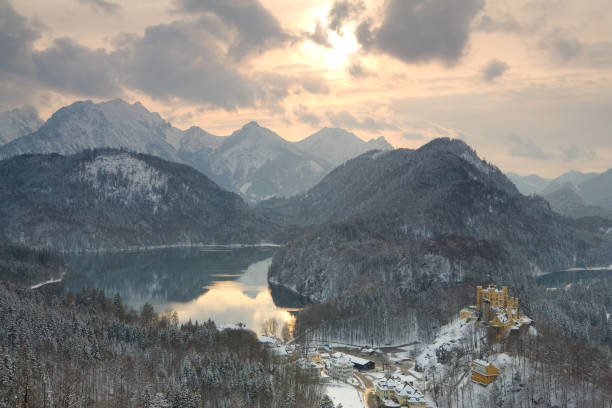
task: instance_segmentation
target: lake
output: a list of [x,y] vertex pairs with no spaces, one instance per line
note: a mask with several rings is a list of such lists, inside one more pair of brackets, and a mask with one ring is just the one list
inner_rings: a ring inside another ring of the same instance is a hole
[[176,311],[181,322],[214,320],[217,325],[243,323],[249,328],[258,332],[266,319],[275,318],[281,323],[292,322],[291,308],[280,306],[287,303],[285,293],[276,302],[267,282],[267,273],[276,247],[226,248],[192,248],[171,248],[135,251],[76,254],[67,254],[64,259],[70,271],[63,283],[64,289],[75,292],[86,287],[101,289],[110,297],[119,294],[126,305],[138,310],[147,302],[151,303],[157,312]]
[[608,279],[612,278],[612,267],[608,268],[590,269],[575,269],[556,272],[543,275],[536,278],[536,281],[538,285],[550,288],[557,288],[562,286],[580,281],[587,281],[595,279]]

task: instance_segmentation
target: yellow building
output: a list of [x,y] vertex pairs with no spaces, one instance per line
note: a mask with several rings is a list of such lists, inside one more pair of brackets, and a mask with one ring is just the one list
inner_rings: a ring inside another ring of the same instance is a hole
[[487,386],[493,382],[494,382],[498,375],[500,374],[499,369],[492,364],[487,362],[483,360],[478,359],[473,361],[472,368],[472,381],[473,381],[482,385]]
[[508,286],[503,286],[500,290],[494,285],[490,285],[485,289],[481,286],[477,286],[477,308],[480,310],[483,303],[488,302],[493,307],[506,309],[506,308],[518,310],[518,299],[513,297],[508,297]]
[[471,307],[461,309],[460,313],[460,317],[461,319],[465,319],[468,321],[472,321],[477,320],[477,310],[475,306],[469,306]]
[[510,330],[520,328],[521,324],[526,323],[531,321],[525,316],[519,314],[519,303],[517,298],[508,296],[508,287],[504,286],[500,289],[493,285],[489,285],[486,289],[481,286],[477,286],[476,312],[479,318],[480,324],[490,327],[493,331],[494,339],[495,342],[500,342],[503,337],[507,335]]

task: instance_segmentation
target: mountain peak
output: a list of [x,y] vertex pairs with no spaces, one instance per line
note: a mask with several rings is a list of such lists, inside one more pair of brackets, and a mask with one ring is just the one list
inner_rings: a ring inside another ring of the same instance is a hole
[[377,138],[372,138],[366,143],[376,149],[383,150],[393,150],[394,146],[387,141],[385,137],[381,135]]
[[343,163],[348,160],[358,156],[370,150],[391,150],[394,148],[385,141],[379,142],[379,139],[366,142],[353,133],[341,128],[335,128],[325,127],[295,144],[302,150],[316,157],[321,157],[329,163],[336,166]]
[[4,144],[20,137],[31,133],[37,130],[43,123],[34,107],[30,106],[24,106],[24,107],[14,109],[10,111],[0,113],[0,144]]

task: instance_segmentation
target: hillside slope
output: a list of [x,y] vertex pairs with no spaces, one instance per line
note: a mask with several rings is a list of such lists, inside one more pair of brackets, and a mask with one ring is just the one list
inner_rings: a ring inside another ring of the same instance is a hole
[[[367,271],[360,264],[377,263],[379,282],[387,281],[400,272],[409,257],[442,256],[442,262],[456,267],[430,267],[431,262],[416,263],[423,269],[438,270],[437,280],[446,281],[443,272],[463,269],[463,275],[482,278],[486,276],[485,268],[476,268],[461,261],[462,251],[446,251],[457,239],[439,239],[446,236],[461,237],[467,254],[477,250],[505,253],[504,262],[509,266],[520,263],[523,273],[567,267],[588,259],[592,251],[609,245],[603,237],[578,231],[577,226],[555,213],[543,198],[523,196],[497,168],[481,160],[471,148],[459,140],[437,139],[414,151],[401,149],[388,152],[370,152],[350,161],[334,170],[320,183],[307,192],[291,199],[262,202],[256,211],[279,221],[301,225],[322,225],[316,231],[297,240],[275,256],[269,277],[271,282],[308,293],[324,293],[323,298],[337,295],[346,288],[320,287],[325,279],[315,277],[317,273],[335,283],[344,279],[330,274],[351,274],[353,270]],[[399,245],[404,254],[398,257],[383,257],[381,246],[386,249]],[[334,256],[345,248],[358,249],[355,256],[343,258]],[[360,233],[337,234],[338,223]],[[494,262],[488,264],[493,275],[505,269]],[[373,243],[361,247],[361,236],[373,237]],[[436,253],[426,243],[436,239]],[[415,288],[430,278],[424,277],[414,284]],[[344,248],[336,250],[338,240]]]
[[239,196],[222,189],[204,175],[187,166],[170,162],[151,156],[110,149],[81,152],[73,156],[49,155],[24,155],[0,162],[0,233],[3,239],[36,247],[48,247],[64,250],[76,250],[158,245],[201,243],[255,243],[268,240],[275,229],[271,224],[253,215]]

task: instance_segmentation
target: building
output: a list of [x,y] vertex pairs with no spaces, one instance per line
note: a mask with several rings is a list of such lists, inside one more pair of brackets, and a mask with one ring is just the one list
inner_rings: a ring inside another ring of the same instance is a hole
[[465,319],[468,321],[474,321],[478,319],[477,307],[473,305],[467,308],[461,309],[460,313],[460,317],[461,319]]
[[413,385],[413,384],[406,381],[402,381],[399,377],[394,377],[388,378],[384,378],[374,381],[374,387],[375,393],[382,405],[387,408],[398,407],[421,408],[425,408],[426,404],[424,396]]
[[347,354],[346,356],[353,365],[353,369],[354,368],[360,371],[372,370],[375,368],[375,364],[373,361],[367,360],[362,358]]
[[487,362],[483,360],[478,359],[473,361],[472,366],[472,381],[473,381],[482,385],[487,386],[493,382],[494,382],[498,375],[500,374],[499,369],[492,364]]
[[290,355],[285,346],[279,345],[269,349],[271,353],[271,355],[274,360],[278,362],[284,362],[282,363],[289,361],[290,357]]
[[296,361],[295,363],[300,373],[306,377],[311,380],[320,380],[323,367],[322,366],[307,359],[301,358]]
[[489,285],[486,289],[481,286],[477,286],[476,301],[476,305],[461,310],[460,317],[469,320],[477,320],[478,324],[490,328],[495,342],[500,342],[502,338],[507,335],[510,330],[519,329],[525,323],[529,324],[531,321],[526,315],[519,313],[519,303],[517,298],[508,296],[508,287],[504,286],[500,289],[493,285]]
[[325,367],[327,374],[333,378],[346,382],[353,374],[353,363],[345,357],[338,358],[334,358],[325,360]]

